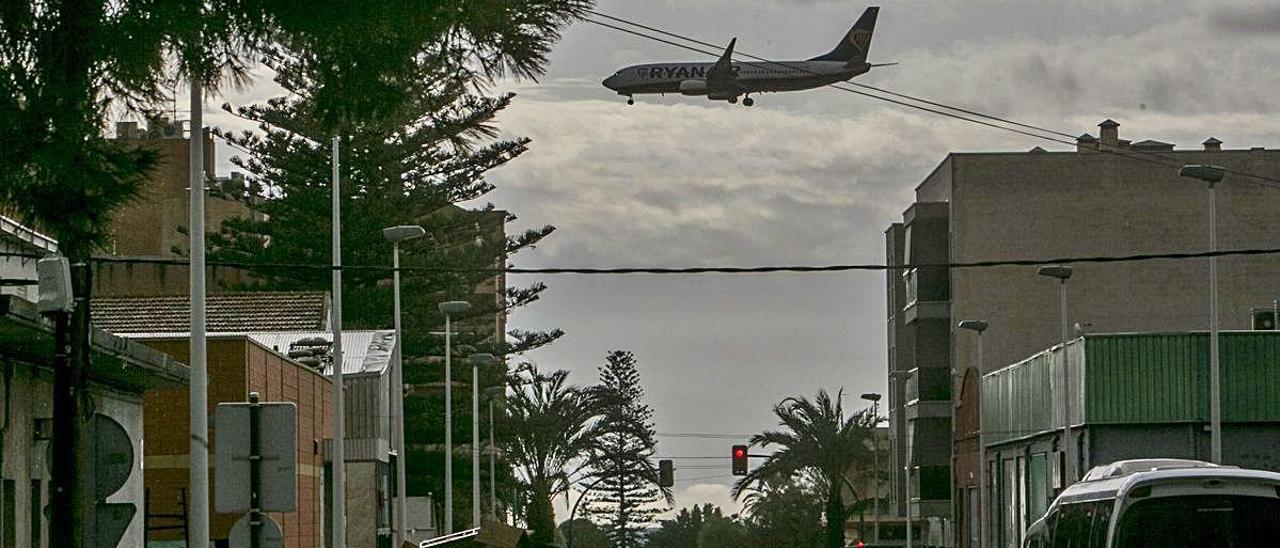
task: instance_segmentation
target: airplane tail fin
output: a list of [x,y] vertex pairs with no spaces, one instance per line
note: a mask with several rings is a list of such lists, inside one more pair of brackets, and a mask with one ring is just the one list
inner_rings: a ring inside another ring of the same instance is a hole
[[848,64],[862,63],[866,61],[879,10],[879,7],[868,7],[839,44],[830,52],[824,55],[810,59],[812,61],[839,61]]

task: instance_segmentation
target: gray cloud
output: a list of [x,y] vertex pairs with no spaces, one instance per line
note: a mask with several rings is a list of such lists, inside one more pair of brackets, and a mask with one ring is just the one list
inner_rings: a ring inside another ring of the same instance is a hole
[[[913,187],[951,151],[1025,150],[1037,145],[1060,150],[1067,147],[955,121],[832,90],[763,95],[752,109],[684,97],[645,97],[631,109],[598,82],[625,63],[698,58],[691,53],[583,24],[572,27],[554,52],[549,75],[539,83],[499,83],[521,94],[499,121],[504,132],[534,138],[531,151],[491,176],[500,188],[490,199],[520,215],[520,226],[553,223],[561,229],[540,246],[515,258],[520,266],[663,266],[805,264],[882,261],[883,229],[910,203]],[[1185,0],[1120,0],[1102,3],[1011,0],[885,0],[872,58],[903,63],[865,75],[859,81],[1079,134],[1109,117],[1122,122],[1122,138],[1154,138],[1187,146],[1214,135],[1233,147],[1277,144],[1272,112],[1280,108],[1279,44],[1262,33],[1228,23],[1267,21],[1272,10],[1244,0],[1208,3]],[[515,327],[565,326],[567,339],[528,356],[546,367],[571,369],[577,382],[590,382],[606,351],[619,347],[636,351],[659,431],[750,433],[774,425],[768,407],[782,397],[844,387],[854,393],[884,388],[884,273],[715,277],[552,277],[545,298],[511,318]],[[749,2],[725,0],[642,2],[603,0],[599,10],[717,42],[738,35],[741,50],[774,58],[799,58],[823,52],[848,28],[863,4],[791,0]],[[721,455],[730,442],[723,440],[662,439],[661,454]],[[680,506],[720,496],[714,487],[678,491]]]
[[1210,19],[1215,30],[1247,34],[1260,34],[1280,38],[1280,6],[1272,5],[1259,5],[1250,7],[1225,9]]

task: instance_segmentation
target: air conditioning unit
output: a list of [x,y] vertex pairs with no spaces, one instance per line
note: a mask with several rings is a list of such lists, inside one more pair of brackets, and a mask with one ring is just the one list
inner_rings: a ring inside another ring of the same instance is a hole
[[1277,319],[1275,310],[1260,310],[1256,309],[1251,313],[1252,321],[1252,329],[1262,331],[1272,331],[1277,330]]

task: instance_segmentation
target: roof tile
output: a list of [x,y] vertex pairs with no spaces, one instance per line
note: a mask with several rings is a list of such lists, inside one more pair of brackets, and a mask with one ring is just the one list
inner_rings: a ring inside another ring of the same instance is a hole
[[[256,292],[252,293],[225,293],[208,295],[206,301],[206,328],[208,332],[231,331],[294,331],[327,329],[328,295],[323,292]],[[92,319],[96,327],[116,333],[190,332],[190,308],[188,295],[167,295],[163,296],[117,296],[95,298],[92,304]]]

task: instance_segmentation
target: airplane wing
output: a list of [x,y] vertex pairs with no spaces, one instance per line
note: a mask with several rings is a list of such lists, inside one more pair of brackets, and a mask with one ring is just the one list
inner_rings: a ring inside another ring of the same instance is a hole
[[708,90],[732,93],[736,96],[740,88],[737,75],[732,64],[732,58],[737,38],[733,38],[723,54],[706,74],[706,83]]

